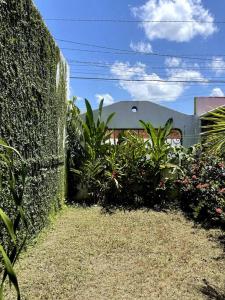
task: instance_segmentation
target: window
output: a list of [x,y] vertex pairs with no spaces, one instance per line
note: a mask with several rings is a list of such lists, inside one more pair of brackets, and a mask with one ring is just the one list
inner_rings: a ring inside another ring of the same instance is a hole
[[137,112],[138,110],[136,106],[133,106],[131,110],[133,111],[131,112]]

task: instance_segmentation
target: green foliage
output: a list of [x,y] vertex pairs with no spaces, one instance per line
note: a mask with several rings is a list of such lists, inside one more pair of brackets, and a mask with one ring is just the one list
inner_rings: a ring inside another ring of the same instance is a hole
[[173,123],[173,119],[168,119],[163,128],[160,127],[156,129],[150,122],[146,123],[140,119],[140,122],[148,134],[150,138],[147,144],[148,152],[150,160],[154,170],[155,186],[158,185],[161,179],[169,177],[172,173],[178,169],[177,165],[171,164],[171,158],[170,154],[175,150],[167,143],[167,139],[172,129]]
[[86,99],[85,98],[86,109],[87,111],[85,116],[85,120],[83,123],[83,132],[84,136],[85,148],[87,155],[92,159],[99,157],[104,154],[107,148],[107,144],[105,143],[109,140],[111,133],[112,132],[108,132],[108,125],[112,119],[115,114],[115,113],[110,114],[105,122],[102,119],[102,111],[104,99],[101,100],[99,106],[96,119],[94,116],[92,108],[88,100]]
[[76,96],[70,101],[68,102],[67,115],[67,135],[66,139],[67,151],[67,200],[73,200],[78,191],[77,187],[80,181],[79,176],[70,170],[79,170],[83,164],[85,157],[84,141],[82,124],[82,120],[80,116],[80,111],[76,105]]
[[87,205],[90,205],[98,202],[99,197],[99,193],[101,178],[104,168],[104,162],[102,159],[98,158],[94,160],[91,160],[87,159],[79,170],[75,169],[71,169],[71,170],[74,174],[77,179],[78,184],[77,189],[78,187],[78,192],[76,196],[76,198],[79,202],[79,200]]
[[[0,251],[2,258],[1,262],[4,267],[2,274],[2,280],[0,286],[0,299],[3,300],[3,294],[4,284],[8,276],[10,282],[14,285],[17,293],[17,299],[20,300],[20,291],[18,282],[16,274],[13,267],[26,243],[28,226],[23,207],[23,199],[25,186],[26,172],[26,168],[25,163],[23,159],[17,150],[11,147],[2,140],[0,140],[0,179],[1,177],[0,196],[2,192],[3,193],[5,185],[9,187],[9,192],[8,197],[11,202],[13,199],[13,204],[15,208],[15,212],[13,217],[13,221],[0,207],[0,219],[5,227],[7,231],[9,237],[9,241],[6,247],[0,244]],[[14,161],[14,157],[15,153],[19,158],[21,166],[19,171],[15,168]],[[19,233],[21,229],[21,225],[25,231],[23,238],[19,240],[18,231]]]
[[85,100],[86,110],[85,118],[83,120],[79,115],[79,110],[76,106],[74,99],[69,104],[67,125],[68,139],[68,150],[67,163],[68,161],[69,192],[68,197],[70,201],[73,200],[75,195],[77,200],[86,201],[86,204],[92,204],[97,202],[99,193],[100,183],[100,178],[106,166],[105,156],[111,150],[110,146],[107,142],[111,134],[108,130],[108,125],[115,114],[111,114],[104,122],[102,118],[103,99],[101,100],[96,117],[88,100]]
[[67,156],[69,161],[70,167],[78,167],[85,154],[84,151],[84,143],[83,130],[82,126],[83,126],[82,120],[80,116],[80,111],[78,107],[76,105],[76,97],[75,97],[70,101],[68,102],[67,109],[67,136],[66,140],[67,146]]
[[[90,204],[99,202],[103,205],[117,205],[135,207],[142,205],[152,206],[157,203],[161,202],[167,181],[173,176],[180,167],[172,164],[172,158],[173,149],[167,142],[167,138],[172,128],[172,119],[168,120],[163,128],[154,129],[151,123],[146,123],[140,121],[149,134],[150,138],[146,143],[142,137],[133,132],[121,133],[118,145],[111,145],[107,142],[111,135],[108,131],[108,124],[115,114],[111,114],[106,121],[102,121],[102,116],[103,100],[101,101],[96,115],[95,116],[89,101],[85,100],[87,110],[83,124],[84,153],[83,164],[77,167],[70,162],[70,168],[73,174],[73,183],[78,189],[77,200],[83,199],[86,204]],[[77,111],[74,107],[75,113],[73,117],[77,121]],[[76,127],[72,131],[71,138],[76,130]]]
[[[98,117],[94,116],[90,103],[86,101],[87,109],[85,124],[82,130],[87,131],[84,135],[87,144],[84,148],[87,153],[80,168],[72,170],[79,183],[79,191],[77,200],[83,199],[84,203],[89,204],[98,203],[108,210],[114,207],[138,208],[143,206],[158,209],[178,207],[190,216],[197,220],[218,221],[218,217],[225,220],[225,174],[224,163],[216,157],[210,157],[204,154],[204,148],[200,145],[196,145],[188,149],[181,146],[177,147],[173,147],[168,144],[167,140],[172,128],[172,119],[168,120],[163,128],[155,129],[151,123],[141,122],[150,138],[146,141],[135,132],[122,132],[119,137],[119,143],[116,145],[105,144],[104,138],[100,143],[96,137],[96,119],[101,119],[102,103],[100,105]],[[98,125],[102,122],[98,120]]]
[[[113,147],[106,157],[106,167],[104,175],[101,182],[101,196],[100,201],[103,206],[110,206],[115,205],[131,207],[135,207],[143,203],[143,195],[146,190],[142,174],[146,171],[152,172],[152,169],[148,162],[146,149],[146,145],[142,137],[138,136],[135,132],[130,131],[123,134],[121,138],[120,144]],[[145,173],[146,177],[147,173]]]
[[[145,142],[144,139],[134,132],[126,132],[121,138],[120,144],[114,147],[114,149],[107,155],[106,162],[110,161],[112,163],[106,165],[105,177],[101,179],[101,203],[105,206],[116,205],[135,208],[134,207],[146,206],[150,207],[159,206],[168,206],[172,192],[169,184],[172,176],[168,173],[169,177],[166,178],[164,170],[161,166],[161,164],[152,159],[151,152],[151,148],[148,146],[150,142],[149,141]],[[170,163],[172,147],[166,158],[164,155],[164,163],[168,165],[168,170],[174,164]]]
[[215,221],[219,216],[217,212],[217,208],[225,212],[225,171],[224,162],[220,159],[214,156],[210,156],[203,153],[199,156],[194,152],[189,158],[187,162],[184,157],[183,168],[184,176],[175,182],[174,188],[179,190],[180,202],[181,208],[186,212],[192,215],[195,219],[207,221],[209,223]]
[[168,155],[171,149],[170,145],[167,142],[167,138],[171,131],[173,123],[173,119],[169,119],[163,128],[160,127],[156,129],[153,126],[150,122],[146,123],[144,121],[140,120],[140,122],[148,134],[150,138],[150,140],[148,144],[148,146],[150,150],[150,158],[158,168],[161,164],[166,162]]
[[220,155],[225,156],[225,107],[221,107],[212,112],[210,112],[208,116],[203,118],[204,122],[205,120],[209,124],[202,127],[206,130],[204,134],[207,138],[206,143],[207,141],[207,146],[209,150],[211,153],[213,152]]
[[[9,1],[0,1],[0,62],[0,136],[19,151],[26,161],[27,171],[27,179],[24,200],[24,205],[29,226],[29,236],[38,232],[47,222],[49,213],[53,212],[61,207],[64,196],[65,153],[64,144],[66,116],[66,87],[67,69],[65,61],[61,58],[60,51],[45,25],[40,15],[31,0],[11,0]],[[2,209],[10,216],[14,215],[14,208],[8,197],[9,187],[5,187],[0,199]],[[0,224],[0,241],[7,245],[8,238]]]

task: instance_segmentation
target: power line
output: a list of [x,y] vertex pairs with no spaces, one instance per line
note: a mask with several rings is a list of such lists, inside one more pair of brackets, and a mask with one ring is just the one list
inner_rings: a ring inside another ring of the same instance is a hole
[[104,51],[94,50],[85,49],[75,48],[67,48],[63,47],[62,49],[62,47],[59,49],[64,50],[77,51],[82,52],[97,53],[112,54],[120,55],[123,54],[121,55],[128,54],[134,54],[132,53],[126,52],[126,53],[121,51],[121,52]]
[[170,83],[194,83],[205,84],[203,83],[210,84],[224,84],[225,82],[225,80],[215,81],[217,80],[171,80],[153,79],[131,79],[115,78],[97,77],[88,77],[74,76],[69,77],[72,79],[89,80],[94,80],[113,81],[118,81],[137,82],[151,82]]
[[[192,67],[159,67],[161,66],[156,67],[148,66],[149,65],[145,66],[149,68],[147,72],[155,72],[155,70],[163,71],[161,72],[157,71],[157,75],[163,74],[160,76],[165,76],[163,75],[168,74],[171,76],[176,74],[177,73],[192,71],[199,72],[205,72],[210,75],[213,71],[221,71],[220,74],[225,74],[225,68],[214,68],[212,71],[212,68]],[[70,64],[70,68],[72,72],[75,71],[75,72],[80,71],[79,73],[84,72],[91,72],[94,74],[93,70],[94,71],[98,71],[100,67],[100,69],[104,69],[103,71],[111,70],[109,69],[114,69],[119,72],[123,72],[124,70],[123,66],[111,64],[100,65],[98,64],[86,64],[88,63],[83,64],[77,63],[79,64]],[[136,75],[134,74],[139,74],[138,69],[136,72],[135,67],[130,67],[133,69],[131,70],[129,69],[129,65],[127,70],[124,72]],[[214,79],[224,79],[224,77],[217,77],[213,76]],[[92,69],[89,68],[91,67]]]
[[[77,66],[82,67],[96,67],[103,68],[116,67],[116,69],[122,69],[122,66],[115,66],[115,62],[109,63],[111,62],[91,61],[84,61],[70,60],[69,63],[70,66],[73,67]],[[176,67],[162,66],[148,66],[149,68],[154,69],[160,69],[165,70],[169,69],[182,70],[212,70],[212,68],[210,67],[204,67],[198,66],[200,67],[188,66],[180,66]],[[213,70],[220,71],[225,70],[225,68],[221,68],[223,67],[219,68],[213,68]],[[130,72],[135,72],[133,71],[132,71]]]
[[[210,70],[212,71],[212,68],[201,68],[181,67],[175,68],[177,67],[155,67],[147,66],[152,70],[160,70],[165,71],[170,70],[183,71],[210,71]],[[114,65],[110,66],[98,65],[100,66],[94,65],[83,65],[77,64],[79,65],[74,64],[70,64],[70,69],[74,69],[76,71],[80,71],[78,70],[85,71],[92,71],[96,69],[84,69],[83,67],[103,68],[107,69],[111,67],[114,67],[118,70],[123,70],[123,68],[116,66],[116,68]],[[219,68],[217,69],[213,69],[213,70],[220,71],[224,71],[225,74],[225,68]],[[137,73],[134,71],[130,70],[126,70],[126,72],[133,73]],[[81,68],[83,69],[78,69]]]
[[[137,51],[132,50],[115,48],[93,44],[78,42],[67,40],[63,40],[55,38],[58,41],[80,45],[84,46],[97,48],[109,50],[113,50],[111,51],[99,51],[86,49],[72,48],[60,48],[63,50],[81,51],[86,52],[98,53],[117,54],[121,55],[122,54],[133,54],[137,55],[138,54],[150,56],[168,57],[172,58],[176,57],[177,58],[187,59],[194,60],[208,61],[212,61],[212,58],[193,57],[182,55],[171,54],[159,53],[154,52],[148,53]],[[222,60],[214,58],[213,61],[218,61],[220,62]],[[112,52],[112,51],[116,51],[117,52]]]
[[75,22],[94,22],[98,23],[102,22],[111,23],[192,23],[211,24],[225,24],[225,22],[224,20],[218,21],[213,21],[193,20],[138,20],[118,19],[91,19],[71,18],[45,18],[46,21],[56,21]]
[[[99,45],[87,43],[71,41],[71,40],[58,39],[56,38],[57,41],[68,43],[85,46],[92,47],[100,48],[103,49],[112,50],[129,53],[134,53],[147,54],[151,54],[150,52],[148,53],[140,51],[138,51],[127,49],[122,49],[118,48],[110,47]],[[225,54],[182,54],[180,55],[189,57],[193,56],[215,56],[225,56]],[[174,55],[173,56],[174,58]]]
[[[74,71],[73,69],[72,74],[72,75],[77,74],[95,75],[102,76],[108,75],[107,73],[101,74],[102,73],[90,72]],[[215,80],[225,80],[225,78],[223,77],[212,77],[214,78],[206,79],[210,81]],[[179,76],[172,76],[174,80],[175,79],[182,79],[185,77]],[[192,80],[199,80],[199,81],[203,79],[202,77],[193,77]],[[142,78],[149,78],[150,75],[151,77],[151,74],[147,74],[145,75],[141,75]],[[159,76],[163,76],[164,75],[156,74]],[[135,77],[135,74],[134,75]]]

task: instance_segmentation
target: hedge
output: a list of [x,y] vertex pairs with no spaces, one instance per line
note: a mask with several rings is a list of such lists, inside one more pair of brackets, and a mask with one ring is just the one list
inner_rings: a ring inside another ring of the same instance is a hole
[[[62,205],[64,199],[65,173],[65,136],[67,80],[67,65],[40,15],[31,0],[0,0],[0,137],[4,139],[12,146],[19,150],[25,159],[28,169],[28,173],[24,203],[25,209],[30,225],[30,234],[35,234],[45,225],[51,212],[59,209]],[[0,195],[0,206],[11,214],[13,210],[11,203],[4,193]],[[4,238],[0,227],[0,242]]]

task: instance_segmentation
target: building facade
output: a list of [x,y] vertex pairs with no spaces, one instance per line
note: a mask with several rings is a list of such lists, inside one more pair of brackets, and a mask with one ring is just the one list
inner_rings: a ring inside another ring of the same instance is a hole
[[[146,122],[150,121],[155,128],[163,127],[169,118],[173,118],[173,128],[167,140],[173,145],[177,145],[181,144],[186,147],[191,146],[199,142],[201,130],[201,116],[205,114],[205,113],[225,104],[225,97],[196,97],[194,101],[194,109],[195,111],[193,115],[188,115],[165,107],[149,101],[121,101],[105,107],[103,108],[102,117],[104,121],[111,113],[115,112],[115,115],[109,125],[111,131],[112,129],[111,142],[116,143],[120,132],[126,130],[133,130],[145,138],[148,138],[139,120],[142,120]],[[94,111],[94,116],[98,112]]]

